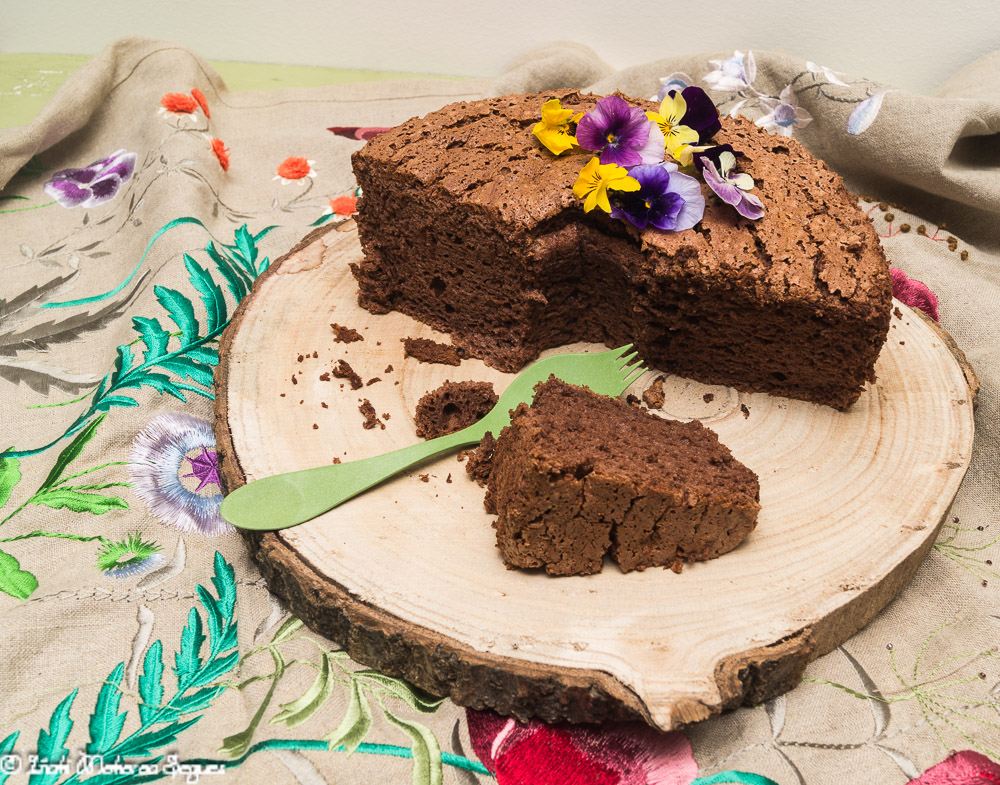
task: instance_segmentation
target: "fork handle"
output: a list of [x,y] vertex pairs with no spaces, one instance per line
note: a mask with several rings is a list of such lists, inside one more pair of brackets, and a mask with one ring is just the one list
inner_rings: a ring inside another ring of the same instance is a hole
[[274,475],[251,481],[229,493],[222,501],[221,515],[229,523],[239,528],[261,531],[274,531],[297,525],[328,511],[368,489],[420,462],[480,441],[487,429],[480,421],[462,430],[390,452],[360,460]]

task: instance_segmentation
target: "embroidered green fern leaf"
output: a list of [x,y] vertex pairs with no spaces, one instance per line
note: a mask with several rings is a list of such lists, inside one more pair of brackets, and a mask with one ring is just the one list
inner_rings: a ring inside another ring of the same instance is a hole
[[192,683],[193,686],[203,686],[211,683],[228,672],[235,666],[239,659],[238,651],[218,658],[205,665]]
[[121,389],[128,388],[140,389],[143,386],[151,387],[162,394],[167,393],[183,401],[187,400],[176,384],[165,374],[153,372],[144,372],[122,382],[117,386]]
[[110,395],[100,400],[94,407],[95,411],[102,411],[106,412],[113,407],[137,407],[139,404],[132,397],[121,395]]
[[126,712],[118,713],[121,695],[121,684],[125,667],[124,663],[119,663],[106,680],[99,693],[94,711],[91,715],[89,723],[90,741],[85,748],[89,755],[103,755],[118,741],[127,716]]
[[134,735],[115,748],[116,754],[126,758],[145,757],[149,756],[158,748],[173,744],[180,734],[200,720],[203,715],[199,715],[189,719],[171,723],[156,729]]
[[166,353],[169,340],[169,334],[156,318],[133,317],[133,328],[139,332],[146,347],[144,362],[148,362],[162,356]]
[[[11,755],[15,744],[19,735],[20,731],[14,731],[0,743],[0,758]],[[4,784],[12,772],[6,771],[6,767],[0,767],[0,785]]]
[[94,514],[103,514],[113,509],[129,509],[128,503],[122,498],[93,493],[82,492],[65,488],[57,487],[37,492],[31,499],[32,503],[46,506],[55,509],[67,509],[73,512],[88,512]]
[[246,223],[236,230],[234,234],[235,250],[235,258],[243,265],[245,269],[254,279],[257,275],[256,260],[258,253],[255,239],[247,229]]
[[195,361],[213,367],[219,364],[218,350],[211,346],[204,344],[194,348],[187,352],[186,356]]
[[228,315],[226,302],[222,291],[207,270],[199,265],[195,259],[188,254],[184,254],[184,263],[189,275],[191,283],[199,293],[206,310],[207,332],[212,333],[225,324]]
[[229,290],[237,302],[241,301],[246,294],[252,284],[252,278],[217,250],[213,242],[206,247],[207,253],[225,279]]
[[236,594],[235,572],[233,567],[224,559],[220,553],[216,552],[214,563],[214,573],[212,581],[219,598],[219,608],[222,618],[226,621],[228,641],[225,645],[221,646],[219,650],[223,650],[236,646],[236,626],[234,621]]
[[272,645],[277,645],[290,639],[292,635],[304,626],[302,620],[293,616],[287,619],[279,628],[276,632],[271,641]]
[[27,599],[38,587],[38,580],[32,573],[22,570],[18,561],[15,557],[0,550],[0,591],[21,600]]
[[211,387],[213,380],[213,374],[211,368],[196,361],[188,356],[177,356],[157,363],[160,367],[173,373],[181,379],[189,379],[206,387]]
[[364,740],[373,724],[373,716],[367,698],[362,690],[358,681],[354,680],[351,684],[351,692],[349,705],[344,717],[336,729],[324,737],[329,743],[331,749],[335,749],[342,744],[346,754],[352,754]]
[[205,610],[210,644],[210,658],[214,657],[220,650],[221,639],[225,625],[219,603],[202,585],[196,585],[196,593]]
[[366,670],[355,672],[355,678],[362,678],[366,681],[375,685],[384,693],[403,701],[411,708],[422,713],[433,713],[437,711],[444,699],[434,697],[410,685],[401,679],[390,677],[375,671]]
[[164,669],[161,641],[157,640],[147,650],[143,663],[143,672],[138,681],[140,701],[139,705],[140,717],[143,725],[149,725],[162,703],[164,693],[162,679]]
[[[69,750],[64,746],[74,724],[70,716],[70,710],[79,690],[75,690],[57,706],[50,718],[48,730],[42,729],[39,733],[36,749],[39,761],[43,763],[57,763],[69,757]],[[58,779],[59,771],[44,771],[33,775],[29,780],[29,785],[50,785]]]
[[185,714],[204,709],[209,707],[211,703],[225,688],[220,685],[201,689],[179,698],[175,698],[172,702],[172,707],[180,714]]
[[117,347],[117,355],[114,364],[114,369],[111,375],[111,385],[116,384],[119,379],[130,371],[134,362],[134,356],[130,344],[122,344]]
[[5,457],[0,459],[0,507],[3,507],[8,501],[12,493],[14,488],[20,481],[22,476],[19,467],[19,460],[14,457]]
[[175,655],[175,670],[178,680],[178,689],[183,690],[201,666],[200,652],[205,639],[202,629],[202,620],[196,608],[191,608],[188,617],[188,622],[183,630],[180,649]]
[[383,707],[385,717],[389,722],[402,730],[410,738],[413,757],[412,781],[413,785],[441,785],[443,778],[443,769],[441,759],[441,750],[436,738],[431,730],[422,724],[403,719]]
[[181,332],[181,341],[184,345],[192,343],[198,338],[200,328],[191,301],[178,291],[157,284],[154,289],[157,299],[166,310]]
[[68,446],[62,450],[48,475],[42,484],[41,489],[49,488],[56,484],[65,472],[68,466],[80,455],[84,448],[93,438],[98,428],[105,419],[106,415],[101,415],[93,420],[84,428],[80,432]]
[[274,724],[283,723],[289,727],[296,727],[310,718],[329,698],[333,691],[335,683],[328,658],[323,655],[319,672],[308,690],[296,700],[282,705],[282,711],[270,720]]

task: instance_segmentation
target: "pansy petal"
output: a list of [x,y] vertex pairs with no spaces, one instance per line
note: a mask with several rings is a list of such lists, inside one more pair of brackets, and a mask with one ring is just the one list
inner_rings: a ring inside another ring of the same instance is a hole
[[43,190],[65,208],[72,208],[80,206],[90,195],[89,189],[80,187],[77,183],[70,180],[57,180],[53,179],[44,184]]
[[665,137],[659,126],[654,122],[648,122],[649,129],[648,138],[645,144],[636,151],[639,155],[642,164],[655,164],[663,161],[665,154]]
[[683,124],[699,132],[699,144],[706,144],[721,128],[719,113],[714,103],[704,90],[696,86],[685,87],[682,93],[687,105],[687,110],[683,118]]
[[121,184],[121,180],[115,175],[111,175],[93,183],[90,188],[91,196],[81,205],[88,208],[99,205],[111,199],[116,195]]
[[119,177],[123,181],[127,180],[132,176],[137,158],[137,154],[128,152],[125,150],[120,150],[104,161],[100,171],[101,175],[113,174]]
[[751,220],[756,220],[760,218],[764,215],[763,203],[755,194],[743,193],[742,198],[735,206],[740,215]]
[[721,176],[717,170],[713,162],[706,160],[702,172],[702,176],[705,182],[719,198],[728,204],[735,206],[739,204],[743,197],[743,192],[736,186]]

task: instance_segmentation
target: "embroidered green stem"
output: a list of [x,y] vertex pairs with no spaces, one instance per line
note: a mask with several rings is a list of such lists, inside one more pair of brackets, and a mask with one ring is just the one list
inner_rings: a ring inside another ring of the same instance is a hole
[[726,783],[738,783],[746,785],[778,785],[775,781],[762,775],[752,773],[736,771],[725,771],[710,776],[697,778],[690,783],[690,785],[722,785]]
[[98,541],[105,542],[104,537],[100,535],[92,536],[88,536],[59,533],[37,530],[32,532],[4,539],[0,539],[0,543],[12,542],[37,537],[47,537],[73,540],[83,542]]
[[47,203],[25,207],[4,210],[0,210],[0,214],[5,214],[21,212],[50,206],[57,203],[54,200]]
[[[52,408],[64,406],[79,402],[87,398],[93,390],[91,387],[91,390],[77,398],[67,401],[49,404],[40,404],[28,406],[26,408],[31,409]],[[96,383],[93,387],[97,387]]]

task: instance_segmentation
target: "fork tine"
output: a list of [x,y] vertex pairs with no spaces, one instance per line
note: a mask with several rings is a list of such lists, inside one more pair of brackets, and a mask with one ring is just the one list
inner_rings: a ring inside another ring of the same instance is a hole
[[608,352],[609,354],[613,354],[615,359],[618,359],[631,349],[633,346],[632,342],[623,346],[613,349]]
[[627,367],[638,355],[637,351],[631,353],[624,357],[617,357],[618,367],[620,371]]
[[647,371],[646,367],[641,362],[635,366],[632,366],[630,370],[623,379],[623,383],[627,386],[631,385],[635,381]]

